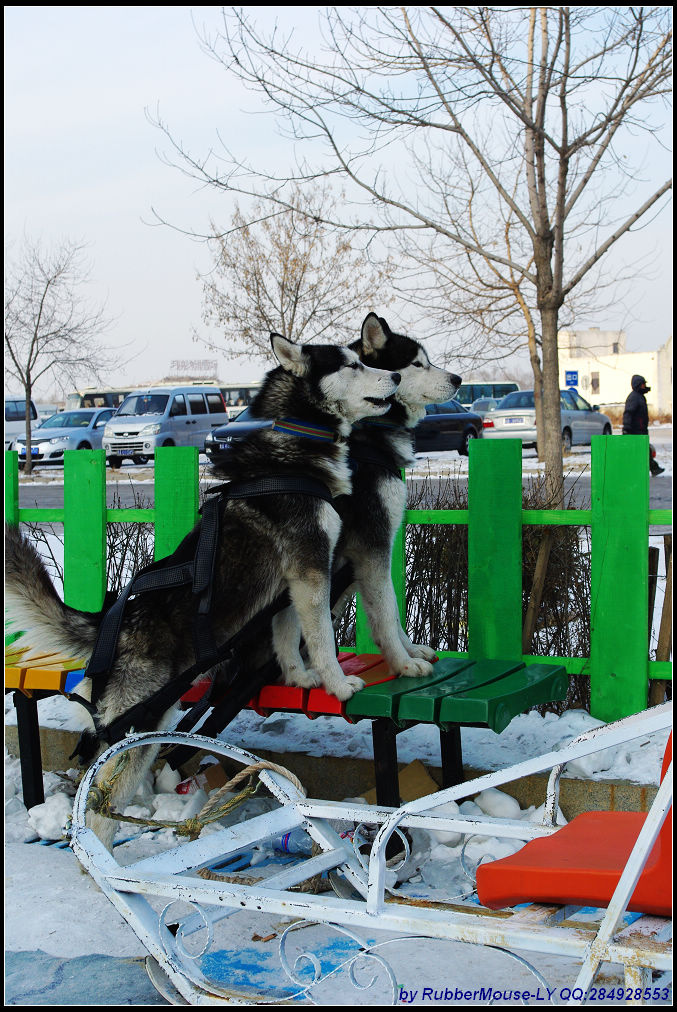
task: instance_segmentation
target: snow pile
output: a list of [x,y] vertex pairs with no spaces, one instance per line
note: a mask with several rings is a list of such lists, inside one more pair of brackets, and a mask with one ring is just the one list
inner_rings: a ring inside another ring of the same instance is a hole
[[[372,760],[373,750],[370,721],[364,720],[354,725],[335,717],[318,717],[310,722],[303,714],[277,713],[265,718],[250,710],[242,710],[220,736],[230,744],[258,754],[262,751],[306,754],[319,757],[335,756]],[[550,713],[541,716],[536,710],[518,715],[500,735],[486,728],[462,728],[462,746],[465,765],[478,770],[494,771],[562,747],[586,731],[598,726],[602,723],[583,710],[568,710],[560,716]],[[624,746],[569,764],[564,776],[600,780],[623,780],[644,785],[658,785],[663,754],[668,736],[666,731],[647,740],[639,739]],[[418,758],[426,766],[440,767],[439,731],[435,725],[419,724],[409,729],[398,738],[398,761],[407,764]],[[61,696],[54,696],[38,701],[40,726],[80,732],[89,723],[85,709]],[[5,722],[9,725],[17,723],[11,694],[5,697]]]
[[[396,873],[403,895],[426,896],[434,900],[444,899],[461,900],[474,894],[475,872],[480,863],[499,859],[517,852],[529,839],[528,833],[522,838],[503,838],[499,836],[465,835],[461,833],[443,830],[409,830],[412,842],[411,855]],[[543,821],[544,805],[522,809],[516,799],[501,790],[490,788],[481,792],[472,800],[465,800],[459,805],[452,801],[435,808],[433,813],[437,816],[479,818],[486,816],[493,819],[539,823]],[[563,826],[567,821],[558,808],[557,823]]]

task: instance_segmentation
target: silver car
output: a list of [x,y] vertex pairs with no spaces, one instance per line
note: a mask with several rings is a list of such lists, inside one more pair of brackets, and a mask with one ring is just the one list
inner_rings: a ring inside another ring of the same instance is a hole
[[134,463],[143,464],[153,457],[157,446],[194,446],[203,450],[206,436],[212,429],[228,423],[229,419],[222,393],[216,385],[195,385],[154,387],[135,391],[125,399],[104,431],[103,445],[110,467],[119,468],[124,458],[131,458]]
[[499,401],[498,399],[488,397],[486,398],[481,398],[474,401],[471,406],[471,410],[483,418],[485,417],[487,413],[494,411],[498,405]]
[[[34,463],[62,463],[65,450],[80,449],[101,449],[104,426],[114,413],[114,407],[100,409],[80,409],[56,413],[37,426],[31,429],[31,455]],[[20,468],[26,464],[26,439],[25,432],[14,441],[12,448],[18,451]]]
[[[483,423],[483,436],[488,439],[505,438],[521,438],[524,446],[536,447],[536,428],[534,391],[520,390],[506,395],[499,403],[498,407],[485,417]],[[560,390],[562,433],[562,445],[565,452],[571,449],[572,445],[589,444],[593,435],[612,435],[612,423],[608,416],[600,412],[598,406],[592,406],[573,389]]]

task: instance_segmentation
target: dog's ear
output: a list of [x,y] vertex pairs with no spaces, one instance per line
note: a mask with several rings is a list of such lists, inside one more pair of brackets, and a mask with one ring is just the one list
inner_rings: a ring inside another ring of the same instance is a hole
[[361,335],[362,349],[364,354],[368,356],[379,350],[383,349],[387,341],[387,325],[386,321],[379,318],[375,313],[372,312],[367,315],[362,325]]
[[271,333],[270,338],[272,349],[281,366],[294,375],[301,377],[308,372],[308,358],[302,346],[295,343],[277,333]]

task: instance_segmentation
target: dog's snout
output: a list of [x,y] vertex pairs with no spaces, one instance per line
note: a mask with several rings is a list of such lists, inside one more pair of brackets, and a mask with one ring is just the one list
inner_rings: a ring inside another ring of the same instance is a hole
[[460,386],[462,382],[462,378],[461,377],[454,374],[450,374],[450,378],[452,382],[456,387],[458,389]]
[[393,382],[398,386],[401,381],[401,374],[394,372],[396,373],[391,373],[391,378]]

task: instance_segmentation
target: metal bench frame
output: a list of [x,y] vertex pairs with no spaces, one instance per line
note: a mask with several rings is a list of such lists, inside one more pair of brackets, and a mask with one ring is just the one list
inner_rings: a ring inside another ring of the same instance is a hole
[[[195,1005],[241,1003],[242,996],[220,988],[202,974],[197,959],[185,950],[185,938],[206,929],[208,948],[216,923],[242,909],[301,918],[282,934],[279,960],[293,983],[301,984],[285,954],[289,933],[307,924],[325,924],[355,941],[355,959],[371,955],[387,968],[396,1002],[395,976],[382,955],[358,935],[357,931],[387,931],[403,937],[453,940],[513,950],[574,957],[580,961],[580,971],[572,987],[572,1004],[581,1004],[603,960],[623,965],[627,987],[648,987],[652,970],[663,971],[671,967],[671,944],[659,939],[666,919],[647,916],[625,927],[623,914],[672,802],[672,764],[667,771],[599,928],[571,920],[572,908],[536,906],[497,913],[470,904],[431,908],[399,900],[386,886],[386,845],[397,829],[418,828],[521,839],[553,834],[559,776],[567,762],[669,727],[671,723],[670,703],[591,731],[562,749],[446,789],[393,810],[385,807],[309,800],[283,774],[264,770],[260,778],[280,803],[280,808],[122,868],[86,825],[87,796],[97,774],[108,761],[130,749],[149,743],[192,745],[244,765],[255,763],[257,757],[217,740],[174,732],[131,735],[105,752],[85,774],[75,799],[70,845],[86,869],[137,934],[183,1002]],[[434,814],[439,806],[553,767],[543,825],[487,818],[452,818]],[[261,884],[250,885],[201,879],[195,873],[300,826],[319,847],[319,853],[279,872]],[[322,871],[338,870],[359,899],[291,892],[291,887]],[[379,826],[366,868],[351,844],[331,826],[335,821]],[[177,899],[191,904],[195,911],[177,926],[166,923],[167,911]],[[159,915],[145,896],[160,898],[168,904]],[[299,991],[309,993],[320,980],[317,962],[314,982]]]

